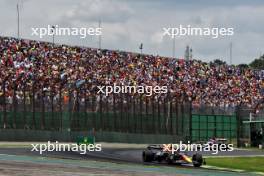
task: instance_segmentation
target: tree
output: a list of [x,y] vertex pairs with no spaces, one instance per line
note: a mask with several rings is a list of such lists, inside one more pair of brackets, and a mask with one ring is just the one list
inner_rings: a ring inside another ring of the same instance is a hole
[[250,67],[246,64],[238,64],[240,65],[236,65],[241,69],[246,69]]
[[210,62],[211,64],[216,65],[225,65],[226,63],[227,62],[220,60],[222,59],[216,59],[212,62]]
[[257,69],[264,70],[264,56],[263,54],[260,58],[256,59],[249,64],[250,66],[251,67],[255,69]]

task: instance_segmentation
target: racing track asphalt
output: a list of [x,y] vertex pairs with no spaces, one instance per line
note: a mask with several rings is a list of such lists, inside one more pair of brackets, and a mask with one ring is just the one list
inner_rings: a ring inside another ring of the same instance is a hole
[[[112,148],[104,148],[102,145],[102,151],[98,152],[88,152],[84,155],[77,152],[45,152],[41,155],[37,152],[32,152],[31,149],[21,148],[0,148],[0,154],[20,155],[35,156],[39,156],[56,157],[60,158],[77,159],[90,159],[103,160],[110,161],[108,160],[115,161],[137,163],[137,164],[142,163],[142,151],[145,149],[138,149],[124,148],[120,149]],[[259,156],[264,156],[264,151],[253,150],[235,149],[234,151],[228,152],[220,152],[217,154],[212,154],[212,152],[198,152],[201,153],[205,158],[208,157],[219,157],[228,156],[237,157],[242,156],[246,157],[246,156],[250,157]],[[190,156],[191,155],[196,152],[189,152]]]
[[[84,160],[88,160],[103,161],[108,162],[133,164],[150,165],[160,165],[162,164],[154,163],[150,163],[150,164],[142,162],[141,154],[143,149],[121,149],[107,148],[103,148],[103,150],[99,152],[90,152],[84,155],[82,155],[77,152],[71,152],[73,151],[65,152],[45,152],[41,155],[37,152],[33,152],[29,149],[23,148],[0,148],[0,154],[4,154],[18,156],[38,156],[50,158],[55,158],[71,160],[76,160],[80,161]],[[221,152],[217,155],[213,155],[214,156],[264,156],[264,152],[257,151],[239,150],[235,150],[231,152]],[[210,170],[206,169],[194,168],[187,165],[188,166],[172,166],[174,167],[178,167],[183,168],[195,173],[199,170],[205,170],[213,174],[220,172],[221,171]],[[203,156],[213,156],[208,152],[202,152]],[[242,173],[235,173],[235,175],[239,175]],[[226,172],[228,173],[232,175],[233,175],[232,172]]]

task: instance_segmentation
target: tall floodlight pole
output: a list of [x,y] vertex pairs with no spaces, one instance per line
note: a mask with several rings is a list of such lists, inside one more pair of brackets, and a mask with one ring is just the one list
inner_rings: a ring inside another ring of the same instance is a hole
[[[99,42],[98,40],[98,48],[101,49],[101,47],[102,35],[99,35],[98,38]],[[101,18],[99,21],[98,27],[101,28]]]
[[144,43],[141,43],[139,47],[141,54],[142,56],[143,44]]
[[232,42],[230,42],[230,65],[232,65],[232,49],[233,45],[232,47]]
[[173,37],[172,50],[172,57],[175,58],[175,47],[176,39],[174,35]]
[[19,17],[20,19],[19,8],[19,3],[17,3],[17,36],[19,40],[20,38],[20,22],[19,19],[20,21]]
[[53,43],[53,48],[55,44],[55,40],[54,42],[55,38],[55,26],[54,25],[52,26],[53,32],[53,37],[52,35],[53,39],[52,41]]

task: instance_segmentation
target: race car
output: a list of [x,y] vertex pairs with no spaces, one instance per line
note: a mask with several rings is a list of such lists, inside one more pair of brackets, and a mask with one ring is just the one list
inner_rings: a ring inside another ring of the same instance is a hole
[[87,145],[96,143],[94,141],[94,137],[88,136],[78,136],[77,139],[76,143],[77,141],[77,145],[86,144]]
[[93,129],[89,131],[88,131],[87,135],[83,135],[77,136],[76,141],[78,146],[79,145],[84,144],[88,145],[91,144],[95,144],[95,130]]
[[155,162],[153,161],[162,162],[166,162],[169,164],[193,164],[194,167],[199,167],[203,164],[205,164],[205,161],[200,153],[196,153],[191,156],[189,156],[185,153],[168,151],[169,150],[164,150],[164,146],[160,145],[149,145],[146,150],[145,149],[142,153],[142,157],[144,162]]
[[210,139],[206,142],[201,142],[203,148],[210,148],[208,149],[213,150],[220,149],[220,147],[223,149],[229,149],[228,146],[228,144],[227,139],[223,138],[212,138]]

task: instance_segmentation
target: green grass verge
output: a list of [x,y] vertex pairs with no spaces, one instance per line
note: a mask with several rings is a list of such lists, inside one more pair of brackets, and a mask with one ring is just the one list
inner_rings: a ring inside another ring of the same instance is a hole
[[226,168],[243,170],[253,172],[264,172],[264,157],[223,157],[219,158],[206,158],[206,161],[207,165],[213,166]]

